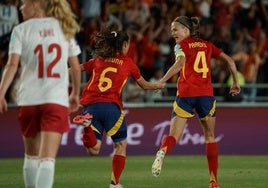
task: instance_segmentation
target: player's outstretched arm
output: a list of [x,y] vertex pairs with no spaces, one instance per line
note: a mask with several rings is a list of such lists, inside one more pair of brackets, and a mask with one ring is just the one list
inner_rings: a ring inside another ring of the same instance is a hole
[[163,82],[158,82],[152,83],[147,81],[141,76],[137,81],[138,85],[142,88],[146,90],[157,90],[161,89],[165,87],[165,83]]

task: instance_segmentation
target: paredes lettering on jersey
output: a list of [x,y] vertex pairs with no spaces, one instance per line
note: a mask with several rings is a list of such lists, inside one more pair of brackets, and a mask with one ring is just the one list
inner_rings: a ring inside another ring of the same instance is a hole
[[189,48],[207,48],[207,45],[205,43],[201,42],[195,42],[187,44],[189,45]]

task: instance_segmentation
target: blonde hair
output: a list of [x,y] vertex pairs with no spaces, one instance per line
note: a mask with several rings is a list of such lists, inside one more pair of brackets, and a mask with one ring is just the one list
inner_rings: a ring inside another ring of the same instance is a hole
[[56,18],[59,22],[65,36],[67,40],[69,40],[75,36],[76,32],[80,31],[80,27],[76,20],[76,15],[73,13],[69,3],[68,4],[67,0],[30,0],[33,2],[39,2],[41,7],[46,15],[48,17],[52,17]]

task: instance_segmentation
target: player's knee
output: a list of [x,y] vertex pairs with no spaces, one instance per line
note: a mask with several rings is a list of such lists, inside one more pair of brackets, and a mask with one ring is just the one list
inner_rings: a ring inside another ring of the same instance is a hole
[[99,155],[100,150],[99,149],[91,148],[87,148],[88,155],[89,153],[91,156],[95,156]]
[[91,156],[95,156],[99,155],[100,150],[101,146],[102,145],[100,140],[97,140],[97,144],[93,147],[87,148],[88,155],[89,153]]
[[125,141],[121,141],[123,142],[118,142],[114,144],[114,146],[116,154],[125,154],[126,152],[127,142]]
[[215,139],[214,134],[208,134],[210,135],[205,135],[205,139],[206,143],[211,143],[215,142]]

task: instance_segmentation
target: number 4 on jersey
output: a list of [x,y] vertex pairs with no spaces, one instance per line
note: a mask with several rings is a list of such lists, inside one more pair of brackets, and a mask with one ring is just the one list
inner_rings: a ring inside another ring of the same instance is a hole
[[194,70],[198,73],[202,73],[202,78],[207,78],[207,74],[209,71],[208,67],[207,66],[206,58],[205,53],[204,51],[199,51],[197,54],[194,64]]

